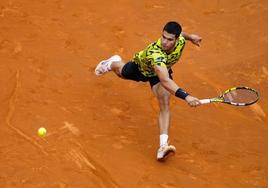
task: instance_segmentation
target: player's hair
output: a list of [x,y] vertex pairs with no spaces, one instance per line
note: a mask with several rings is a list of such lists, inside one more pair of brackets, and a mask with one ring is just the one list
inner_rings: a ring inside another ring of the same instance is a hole
[[171,34],[174,34],[177,39],[181,33],[182,29],[180,24],[174,21],[171,21],[169,22],[164,26],[163,31],[165,31]]

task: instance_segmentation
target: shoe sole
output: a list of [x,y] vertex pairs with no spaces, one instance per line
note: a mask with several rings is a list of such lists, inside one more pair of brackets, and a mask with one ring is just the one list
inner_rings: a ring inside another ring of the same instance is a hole
[[171,156],[175,155],[175,151],[171,150],[168,150],[163,157],[164,158],[158,158],[157,160],[161,162],[165,161],[169,156]]
[[104,61],[107,61],[105,60],[103,61],[101,61],[97,66],[95,69],[95,74],[98,76],[100,76],[104,74],[105,73],[100,73],[97,71],[101,66]]

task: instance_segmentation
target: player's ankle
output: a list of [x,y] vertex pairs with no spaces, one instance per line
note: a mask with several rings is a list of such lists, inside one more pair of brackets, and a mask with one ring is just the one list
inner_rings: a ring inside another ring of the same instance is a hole
[[168,135],[166,134],[161,134],[160,137],[160,147],[168,144]]

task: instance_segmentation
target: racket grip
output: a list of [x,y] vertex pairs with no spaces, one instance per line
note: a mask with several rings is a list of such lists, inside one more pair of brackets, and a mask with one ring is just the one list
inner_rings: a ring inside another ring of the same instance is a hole
[[203,100],[199,100],[201,104],[207,104],[211,103],[210,99],[201,99]]

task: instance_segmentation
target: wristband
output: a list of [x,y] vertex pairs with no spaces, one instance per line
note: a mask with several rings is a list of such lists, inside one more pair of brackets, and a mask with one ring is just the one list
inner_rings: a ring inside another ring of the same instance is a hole
[[177,97],[185,100],[185,99],[189,94],[185,91],[182,89],[181,88],[177,89],[177,91],[175,93],[176,98]]

